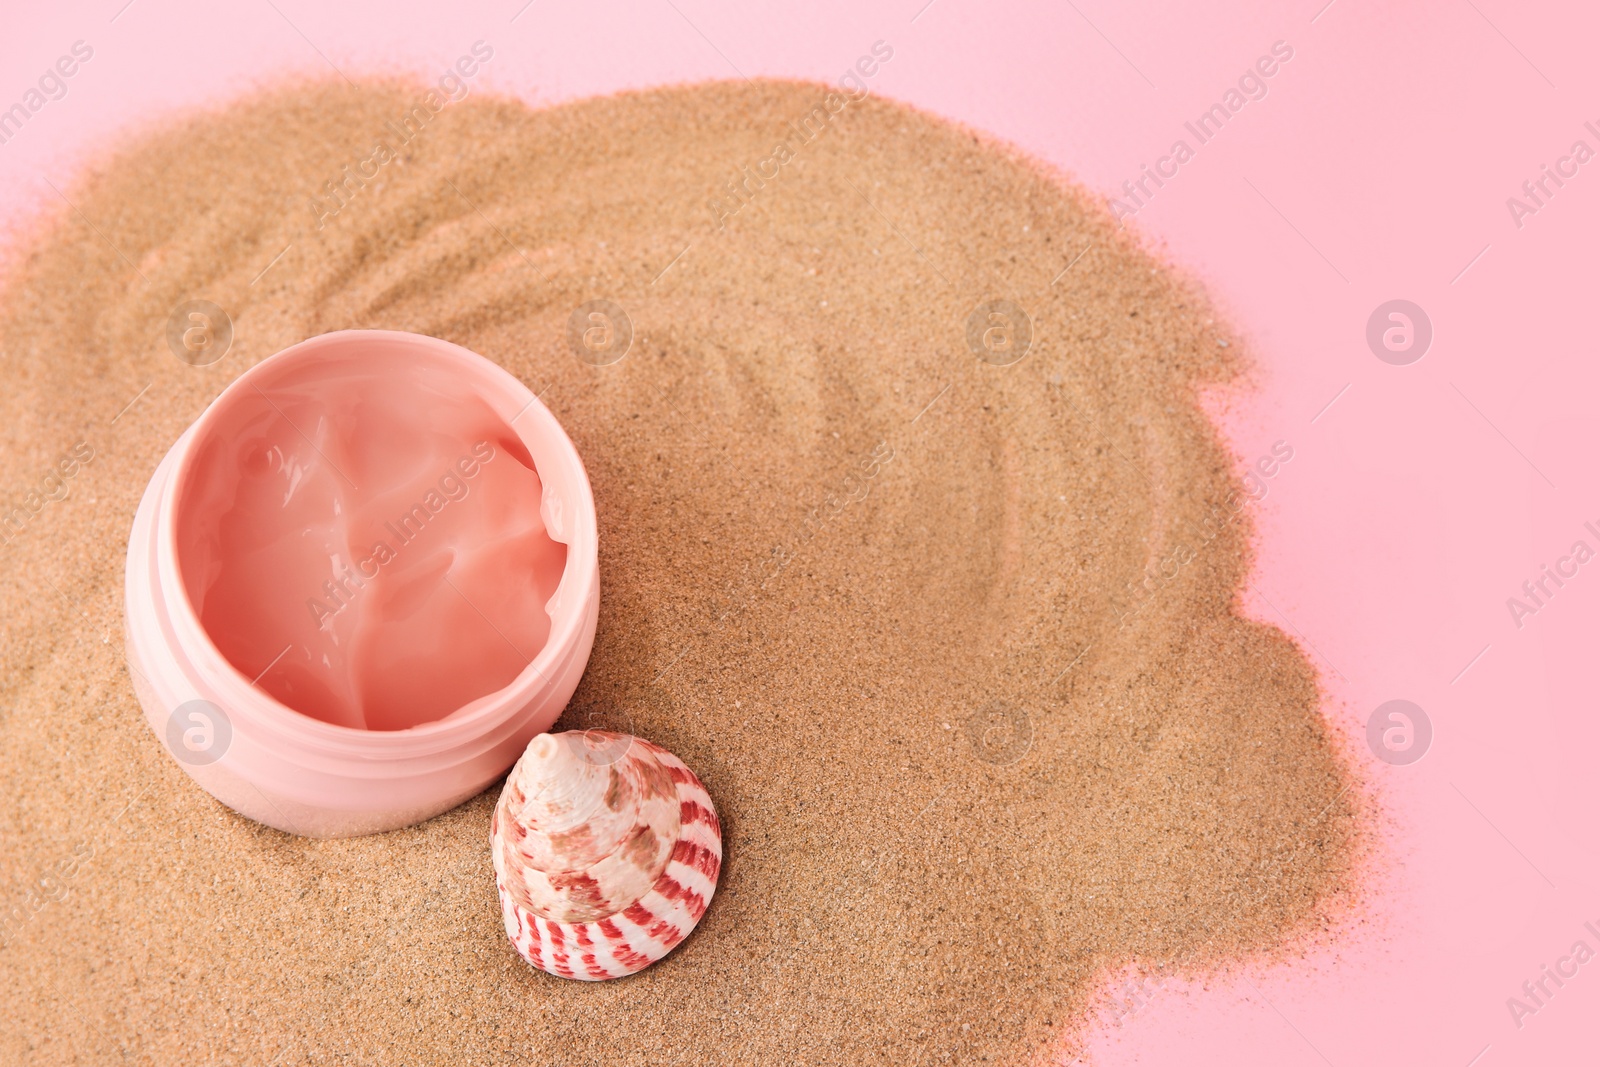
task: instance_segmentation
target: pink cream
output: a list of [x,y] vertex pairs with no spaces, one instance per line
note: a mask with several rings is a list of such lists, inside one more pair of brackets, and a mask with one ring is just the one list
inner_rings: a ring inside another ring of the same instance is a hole
[[541,513],[542,484],[525,444],[502,417],[446,367],[417,365],[402,375],[377,373],[369,359],[317,364],[235,396],[195,455],[176,517],[176,539],[185,590],[207,634],[234,668],[283,704],[317,720],[358,729],[389,732],[440,720],[516,680],[544,647],[552,629],[549,605],[563,574],[567,548],[548,534]]

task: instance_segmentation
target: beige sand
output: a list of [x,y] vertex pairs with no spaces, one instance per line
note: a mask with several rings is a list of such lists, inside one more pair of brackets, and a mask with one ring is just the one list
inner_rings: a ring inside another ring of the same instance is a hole
[[[8,508],[24,500],[80,442],[93,452],[5,544],[0,814],[2,1060],[9,1063],[1022,1063],[1061,1047],[1106,966],[1206,967],[1313,930],[1347,889],[1355,821],[1308,664],[1283,635],[1230,614],[1249,559],[1228,458],[1194,400],[1197,387],[1233,378],[1232,352],[1199,298],[1123,238],[1089,199],[967,132],[870,98],[831,113],[822,87],[758,82],[629,95],[535,113],[516,103],[470,99],[438,115],[335,214],[309,205],[345,165],[368,159],[421,94],[408,88],[311,87],[244,103],[143,140],[67,191],[73,205],[17,259],[4,305],[0,459]],[[704,776],[725,817],[729,863],[711,912],[682,949],[638,977],[594,987],[533,973],[501,932],[485,834],[497,789],[415,830],[341,842],[298,840],[240,819],[191,785],[142,722],[120,654],[123,548],[139,494],[163,451],[229,379],[306,336],[351,326],[431,332],[496,359],[540,392],[586,456],[598,502],[604,594],[595,656],[564,723],[621,727],[665,744]],[[232,351],[206,368],[180,363],[164,340],[169,311],[189,298],[213,299],[233,315]],[[1031,315],[1032,348],[1009,367],[980,360],[967,343],[969,315],[988,300],[1010,300]],[[635,332],[627,357],[606,367],[578,359],[567,338],[573,309],[600,298],[624,308]]]

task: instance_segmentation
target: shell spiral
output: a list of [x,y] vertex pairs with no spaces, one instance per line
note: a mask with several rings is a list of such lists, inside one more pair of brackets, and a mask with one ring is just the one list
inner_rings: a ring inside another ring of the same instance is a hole
[[537,736],[511,771],[495,809],[489,836],[506,933],[521,956],[534,967],[564,978],[599,981],[632,974],[666,955],[689,934],[704,914],[717,885],[722,861],[721,827],[710,797],[700,779],[671,753],[638,737],[590,729]]

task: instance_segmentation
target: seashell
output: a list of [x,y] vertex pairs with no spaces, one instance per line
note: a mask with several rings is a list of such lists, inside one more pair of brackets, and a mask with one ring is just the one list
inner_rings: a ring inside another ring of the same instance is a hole
[[675,756],[652,743],[624,734],[589,729],[535,736],[511,772],[497,804],[490,831],[493,860],[506,932],[521,956],[535,967],[566,979],[603,980],[630,975],[666,955],[695,928],[715,891],[722,862],[721,826],[710,797],[701,781]]

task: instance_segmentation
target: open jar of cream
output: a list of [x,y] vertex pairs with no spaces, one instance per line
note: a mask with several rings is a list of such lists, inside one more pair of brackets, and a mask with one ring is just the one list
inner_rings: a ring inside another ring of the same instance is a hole
[[128,661],[145,717],[174,758],[207,792],[242,814],[288,832],[323,837],[370,833],[420,822],[480,792],[512,765],[533,737],[551,727],[576,688],[592,647],[598,612],[597,540],[592,492],[576,449],[548,409],[516,378],[477,354],[436,338],[389,331],[343,331],[313,338],[260,362],[227,387],[167,453],[142,497],[130,538],[125,592]]

